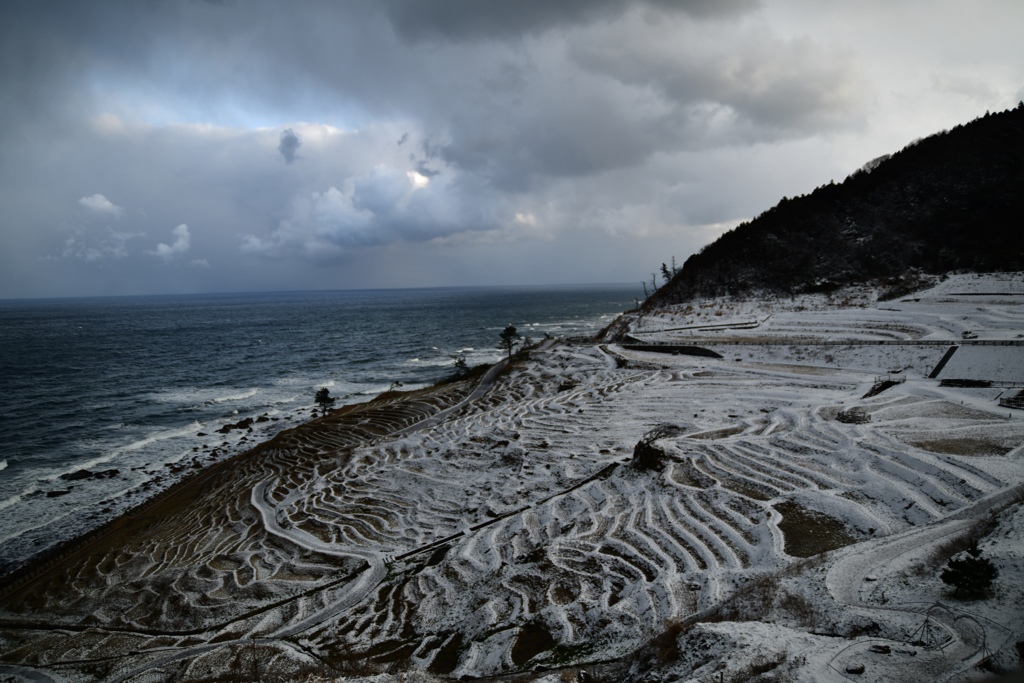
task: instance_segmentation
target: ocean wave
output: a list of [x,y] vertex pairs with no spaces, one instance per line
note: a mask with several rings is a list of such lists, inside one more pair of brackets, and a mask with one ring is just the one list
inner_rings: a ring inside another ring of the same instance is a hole
[[77,462],[62,470],[50,473],[39,478],[43,481],[52,482],[64,475],[87,469],[112,462],[125,454],[139,451],[159,442],[179,438],[194,437],[197,432],[205,427],[202,422],[194,421],[178,428],[157,430],[142,438],[123,445],[108,446],[109,450],[101,455],[82,462]]
[[146,398],[156,403],[184,405],[194,408],[208,407],[224,403],[248,400],[260,394],[262,390],[258,387],[248,388],[206,388],[192,387],[185,389],[169,389],[149,394]]
[[8,466],[7,459],[2,459],[4,460],[0,460],[0,471],[1,471],[5,470]]
[[493,351],[478,351],[465,354],[466,361],[469,366],[474,366],[484,364],[492,364],[502,359],[504,357],[497,349]]
[[289,374],[275,378],[271,382],[272,386],[283,387],[302,387],[323,386],[325,380],[321,377],[317,377],[309,374],[302,373],[298,374]]
[[[299,388],[313,392],[317,389],[323,387],[334,390],[344,391],[347,387],[359,385],[361,382],[331,377],[326,377],[322,375],[315,375],[304,373],[291,374],[276,378],[271,382],[274,387],[288,388],[291,392]],[[368,373],[364,369],[357,372],[349,372],[348,376],[355,374],[364,375]],[[345,373],[339,371],[336,375],[344,375]]]
[[431,358],[412,358],[406,362],[406,366],[413,366],[423,368],[431,368],[454,367],[452,358],[448,355]]
[[[6,534],[0,537],[0,544],[4,544],[32,532],[50,527],[56,523],[74,515],[78,512],[75,506],[66,504],[62,510],[57,511],[51,506],[48,515],[35,518],[34,523],[26,525],[20,525],[15,528],[8,528]],[[64,525],[64,531],[69,531],[74,535],[76,525],[72,523]]]
[[239,394],[235,394],[212,399],[211,403],[220,403],[243,400],[254,397],[260,393],[260,389],[254,388]]
[[3,510],[15,505],[19,502],[26,496],[28,496],[38,491],[39,489],[36,485],[30,484],[19,493],[15,494],[0,502],[0,510]]
[[272,415],[277,411],[289,411],[313,406],[315,391],[320,388],[328,388],[332,396],[343,402],[350,398],[379,393],[387,390],[391,383],[384,386],[379,378],[384,371],[369,373],[361,372],[357,374],[375,378],[370,381],[326,379],[305,374],[290,375],[274,379],[272,383],[277,389],[277,393],[264,396],[262,403]]

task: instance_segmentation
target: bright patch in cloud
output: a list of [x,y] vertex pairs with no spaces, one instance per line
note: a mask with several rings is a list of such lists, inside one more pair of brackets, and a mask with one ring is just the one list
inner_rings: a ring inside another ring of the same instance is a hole
[[537,225],[537,221],[535,216],[531,213],[521,213],[517,212],[515,215],[515,222],[522,225],[535,226]]
[[430,183],[430,179],[416,171],[412,170],[407,172],[406,174],[412,184],[414,189],[418,189],[426,187]]
[[98,193],[87,197],[82,197],[77,202],[82,206],[97,213],[119,217],[123,214],[124,209],[108,200],[103,194]]

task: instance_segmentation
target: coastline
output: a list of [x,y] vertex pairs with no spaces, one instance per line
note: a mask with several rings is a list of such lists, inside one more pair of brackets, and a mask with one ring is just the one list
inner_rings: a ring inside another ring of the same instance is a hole
[[[87,551],[90,547],[129,529],[144,517],[159,515],[162,506],[173,509],[184,503],[177,498],[187,497],[191,489],[201,487],[204,483],[275,445],[280,440],[300,438],[304,432],[335,422],[340,418],[408,398],[431,394],[456,382],[452,380],[443,380],[431,386],[406,392],[385,391],[365,401],[345,405],[331,411],[329,415],[309,420],[280,430],[271,437],[225,459],[216,461],[195,472],[188,472],[184,477],[97,527],[65,541],[30,558],[24,565],[5,575],[0,576],[4,586],[0,590],[0,604],[25,585],[41,578],[64,563]],[[382,432],[379,437],[387,437],[392,432]],[[472,378],[459,381],[472,382]]]
[[[451,370],[452,354],[462,354],[470,366],[496,360],[493,339],[510,319],[525,333],[570,335],[601,326],[603,316],[618,313],[622,287],[597,288],[476,289],[385,292],[337,292],[64,301],[19,304],[16,311],[0,310],[7,371],[0,379],[0,435],[5,445],[0,474],[0,508],[7,524],[0,534],[0,573],[9,574],[39,552],[112,521],[195,469],[244,451],[279,430],[307,420],[316,388],[327,387],[340,403],[366,402],[398,381],[407,389],[429,386]],[[254,418],[251,434],[244,429],[218,433],[226,424]]]
[[[721,351],[723,358],[663,353],[611,342],[551,340],[518,356],[507,373],[492,367],[493,389],[465,380],[412,392],[382,395],[287,431],[206,473],[49,570],[4,595],[0,635],[6,663],[94,680],[134,681],[159,676],[199,682],[237,669],[253,651],[279,676],[295,680],[417,668],[443,680],[578,669],[603,662],[608,666],[670,666],[643,660],[651,645],[678,648],[677,677],[690,675],[685,653],[701,646],[731,673],[762,651],[787,672],[814,678],[875,642],[900,642],[919,614],[912,607],[944,596],[938,570],[918,568],[969,527],[1001,569],[999,597],[971,607],[993,642],[1002,642],[1022,616],[1009,612],[1024,584],[1012,561],[1024,541],[1024,513],[1012,497],[1024,480],[1024,419],[1008,419],[995,407],[1000,388],[943,385],[930,375],[952,336],[944,325],[952,305],[972,318],[963,324],[1007,345],[964,348],[943,370],[964,378],[1010,377],[1020,350],[1021,312],[1016,304],[979,310],[973,298],[950,304],[948,290],[914,301],[842,308],[808,300],[770,302],[774,315],[755,329],[734,328],[727,339],[710,327],[750,318],[753,302],[717,301],[680,325],[672,309],[633,323],[633,333],[651,341],[671,342],[673,337]],[[927,669],[970,659],[971,634],[950,622],[954,646],[941,654],[921,649],[912,664]],[[895,368],[904,379],[874,391],[880,368]],[[854,407],[870,419],[850,424],[837,417]],[[858,343],[814,344],[840,333]],[[791,338],[791,344],[762,344],[765,334]],[[75,642],[74,658],[64,656],[66,640]],[[787,543],[795,533],[815,542]]]

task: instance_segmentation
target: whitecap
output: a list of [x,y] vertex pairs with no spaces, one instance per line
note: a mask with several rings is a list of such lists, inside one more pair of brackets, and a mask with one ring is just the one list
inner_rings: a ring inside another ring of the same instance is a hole
[[143,438],[124,445],[112,448],[104,454],[82,463],[78,463],[67,469],[46,475],[41,480],[51,482],[55,481],[65,474],[69,474],[111,462],[123,454],[138,451],[155,443],[171,439],[193,436],[196,431],[203,428],[202,422],[194,421],[188,425],[175,429],[155,431]]
[[0,460],[0,471],[2,471],[8,467],[8,464],[6,459],[2,459],[4,460]]
[[155,402],[166,404],[181,404],[188,405],[193,408],[216,405],[227,402],[242,401],[253,398],[262,391],[258,388],[231,387],[227,388],[193,388],[183,389],[167,389],[158,391],[146,397]]
[[[10,530],[8,534],[0,538],[0,544],[4,544],[25,534],[50,526],[67,518],[72,515],[77,513],[76,506],[65,504],[63,511],[57,514],[43,518],[36,518],[36,523],[31,525]],[[51,513],[55,511],[53,507],[50,508]]]
[[219,397],[212,399],[212,403],[221,403],[231,401],[236,401],[248,399],[260,393],[259,388],[254,388],[242,393]]
[[417,358],[406,361],[406,365],[414,365],[419,368],[430,368],[451,367],[453,362],[451,357],[447,355],[443,355],[425,359]]
[[30,485],[21,492],[21,493],[13,495],[2,501],[0,501],[0,510],[8,508],[18,503],[26,496],[33,494],[39,490],[35,485]]

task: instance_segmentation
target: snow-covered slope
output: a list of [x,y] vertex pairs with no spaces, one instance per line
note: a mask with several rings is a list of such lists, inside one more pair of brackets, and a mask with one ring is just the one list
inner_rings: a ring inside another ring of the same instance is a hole
[[[383,401],[284,435],[252,453],[126,536],[104,539],[2,598],[0,634],[6,673],[62,676],[71,680],[200,680],[253,665],[285,678],[354,676],[356,671],[401,666],[447,676],[483,676],[518,670],[557,669],[544,680],[572,680],[584,665],[612,680],[752,680],[843,680],[848,666],[864,665],[870,680],[951,680],[979,661],[1017,667],[1024,523],[1017,492],[1024,481],[1024,414],[997,402],[1024,386],[1024,281],[1015,276],[955,276],[907,299],[878,303],[869,289],[793,300],[716,300],[661,311],[630,321],[633,339],[664,348],[546,342],[471,394],[468,386]],[[993,598],[974,603],[952,602],[937,573],[965,535],[975,535],[1000,570]],[[634,447],[647,437],[660,465],[648,470],[633,464]],[[686,345],[715,350],[722,358],[671,353]],[[974,386],[943,386],[943,379],[974,380]],[[935,368],[953,345],[957,349],[935,378]]]

